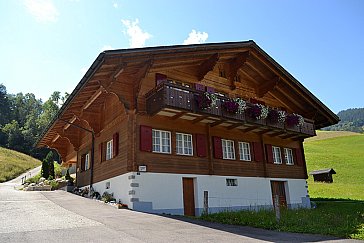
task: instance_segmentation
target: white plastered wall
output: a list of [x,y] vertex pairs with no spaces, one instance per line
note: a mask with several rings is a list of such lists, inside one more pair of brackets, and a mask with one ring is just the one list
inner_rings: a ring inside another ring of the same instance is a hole
[[[101,194],[105,191],[110,193],[114,193],[114,197],[122,202],[128,204],[133,210],[133,200],[152,203],[153,210],[174,209],[183,210],[183,193],[182,178],[194,178],[195,207],[202,209],[204,205],[204,191],[208,191],[209,202],[209,208],[219,208],[224,209],[240,207],[250,207],[269,206],[273,205],[270,181],[285,181],[286,196],[288,204],[302,204],[302,198],[307,196],[306,180],[302,179],[285,179],[250,177],[218,176],[183,174],[149,173],[138,173],[132,172],[100,182],[94,184],[94,189]],[[233,179],[237,179],[238,186],[226,186],[226,178]],[[110,188],[106,190],[106,182],[110,182]]]

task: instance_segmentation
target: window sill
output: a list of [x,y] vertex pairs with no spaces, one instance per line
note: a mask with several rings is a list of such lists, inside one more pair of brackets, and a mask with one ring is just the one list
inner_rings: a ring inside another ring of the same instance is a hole
[[186,156],[193,157],[193,154],[180,154],[176,153],[176,155],[181,156]]
[[159,154],[163,154],[170,155],[173,153],[169,152],[162,152],[156,151],[152,151],[152,153]]

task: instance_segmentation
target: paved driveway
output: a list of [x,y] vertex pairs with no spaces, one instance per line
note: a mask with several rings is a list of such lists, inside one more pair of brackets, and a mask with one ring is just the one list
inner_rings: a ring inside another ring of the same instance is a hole
[[341,240],[329,237],[315,235],[284,233],[239,226],[229,226],[186,219],[182,217],[168,217],[125,210],[120,210],[96,201],[80,197],[63,191],[45,192],[29,192],[17,191],[13,190],[15,183],[0,184],[0,242],[259,242],[263,241],[272,242],[315,242],[319,241],[334,242],[343,242],[349,240]]

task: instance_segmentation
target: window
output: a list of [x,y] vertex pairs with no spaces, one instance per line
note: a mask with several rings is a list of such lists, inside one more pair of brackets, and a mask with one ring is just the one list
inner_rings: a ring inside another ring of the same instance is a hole
[[226,179],[226,186],[238,186],[238,184],[237,179]]
[[110,189],[110,182],[106,182],[105,187],[105,189]]
[[176,153],[180,155],[193,155],[193,151],[192,136],[191,134],[176,133]]
[[288,148],[284,148],[284,151],[285,161],[287,165],[292,165],[294,164],[293,155],[292,149]]
[[162,153],[166,153],[170,154],[171,152],[171,134],[169,131],[165,131],[157,130],[153,129],[152,132],[153,151],[154,152]]
[[276,164],[281,164],[282,162],[281,151],[280,147],[278,147],[272,146],[273,158],[273,162]]
[[246,142],[239,142],[239,146],[240,160],[247,161],[251,161],[250,144]]
[[113,155],[113,140],[111,140],[107,142],[106,147],[106,160],[108,160],[112,159]]
[[88,157],[90,157],[88,152],[85,156],[85,170],[91,169],[90,168],[90,158]]
[[235,152],[234,145],[234,141],[230,140],[228,140],[222,139],[223,158],[224,159],[229,159],[234,160],[235,158]]

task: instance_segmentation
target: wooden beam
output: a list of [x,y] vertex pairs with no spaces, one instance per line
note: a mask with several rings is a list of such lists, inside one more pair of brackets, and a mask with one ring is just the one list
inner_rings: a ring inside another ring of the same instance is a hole
[[240,130],[243,131],[245,133],[251,131],[252,131],[258,128],[257,126],[253,126],[243,129]]
[[277,76],[271,80],[267,81],[266,81],[256,89],[257,96],[260,98],[264,96],[264,95],[270,91],[274,90],[277,86],[280,81],[280,77],[278,76]]
[[192,119],[192,124],[195,124],[207,118],[207,116],[202,116],[198,118],[197,118],[193,120]]
[[247,66],[255,72],[264,79],[267,80],[270,78],[265,74],[262,72],[257,68],[253,65],[249,63],[247,63]]
[[217,53],[215,53],[199,65],[197,71],[197,77],[199,81],[203,80],[207,73],[213,70],[215,66],[219,59],[219,54]]
[[86,110],[99,96],[103,93],[101,92],[105,92],[105,89],[102,87],[100,87],[86,102],[81,109],[82,110]]
[[121,63],[123,64],[119,64],[116,69],[113,73],[111,77],[111,78],[115,79],[123,72],[124,72],[125,69],[127,65],[126,63]]
[[175,120],[181,117],[187,113],[188,112],[181,112],[177,114],[170,118],[171,120]]
[[230,126],[227,127],[227,130],[231,130],[242,125],[241,123],[238,123],[234,124]]
[[285,131],[284,130],[280,130],[282,131],[275,132],[271,134],[267,134],[271,137],[274,137],[279,136],[285,133]]
[[245,64],[248,59],[250,55],[250,52],[248,51],[240,53],[234,58],[229,62],[229,65],[227,77],[230,80],[231,84],[231,89],[235,89],[235,83],[234,85],[235,79],[235,78],[237,75],[238,70]]
[[220,121],[216,121],[212,123],[210,123],[210,127],[214,127],[221,124],[225,122],[225,120],[218,120]]

